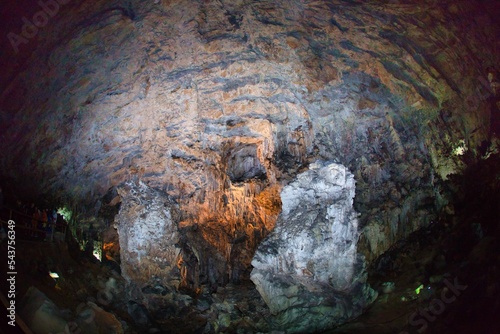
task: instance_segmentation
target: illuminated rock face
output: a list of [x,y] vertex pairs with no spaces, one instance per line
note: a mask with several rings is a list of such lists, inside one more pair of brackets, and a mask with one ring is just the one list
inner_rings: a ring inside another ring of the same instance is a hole
[[290,332],[317,331],[337,325],[357,316],[376,298],[376,294],[366,283],[366,276],[364,272],[364,259],[357,254],[358,228],[358,215],[353,208],[353,200],[355,193],[355,185],[354,176],[343,165],[318,162],[311,165],[309,170],[298,175],[296,180],[283,188],[281,195],[283,210],[272,233],[261,243],[252,262],[254,268],[251,275],[252,280],[282,328]]
[[[430,223],[447,203],[442,184],[448,174],[462,170],[463,158],[453,153],[466,152],[471,161],[480,158],[475,148],[484,140],[490,140],[492,111],[488,98],[496,91],[499,79],[488,68],[500,64],[496,41],[498,30],[495,13],[484,7],[487,1],[366,1],[209,1],[185,0],[139,1],[72,1],[15,54],[5,38],[0,41],[4,74],[0,79],[0,176],[8,180],[12,191],[79,204],[78,219],[91,219],[100,226],[111,220],[97,215],[108,202],[104,198],[109,189],[120,189],[114,205],[123,204],[117,219],[123,271],[140,290],[156,282],[151,275],[159,275],[162,287],[197,290],[200,286],[219,286],[248,277],[256,247],[273,229],[282,208],[280,192],[284,199],[283,215],[294,221],[295,200],[284,187],[304,173],[312,162],[320,159],[346,166],[356,181],[354,208],[359,213],[357,250],[370,262],[413,231]],[[327,197],[322,216],[334,215],[335,206]],[[338,227],[354,240],[354,227]],[[315,268],[317,277],[333,274]],[[11,29],[19,34],[23,20],[19,19],[20,26]],[[337,266],[318,260],[322,267]],[[344,286],[336,279],[337,290]],[[352,275],[359,273],[353,264]]]
[[[250,263],[258,244],[272,230],[281,207],[279,196],[279,185],[269,184],[266,171],[259,162],[253,145],[243,144],[232,147],[228,165],[238,178],[236,184],[230,181],[231,172],[223,175],[222,179],[228,179],[218,189],[214,188],[203,195],[203,201],[194,203],[189,207],[182,207],[167,193],[154,189],[139,181],[130,181],[118,188],[121,204],[119,213],[115,218],[115,225],[118,232],[122,273],[129,281],[133,298],[141,298],[150,293],[142,294],[138,290],[151,291],[150,287],[160,286],[168,291],[177,291],[181,288],[197,292],[202,286],[215,287],[248,278]],[[266,178],[256,177],[255,173],[262,173]]]
[[167,195],[151,189],[142,184],[127,183],[119,191],[122,198],[122,203],[120,211],[116,218],[116,227],[118,232],[121,249],[120,253],[122,274],[129,282],[134,282],[132,286],[141,288],[150,285],[154,286],[160,283],[172,288],[178,286],[181,279],[180,271],[178,266],[180,251],[179,245],[180,236],[177,225],[178,215],[178,209],[176,205]]

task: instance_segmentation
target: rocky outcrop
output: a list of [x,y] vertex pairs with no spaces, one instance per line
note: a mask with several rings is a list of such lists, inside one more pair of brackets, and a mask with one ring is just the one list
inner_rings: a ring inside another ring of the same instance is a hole
[[180,236],[177,225],[178,215],[178,209],[173,201],[164,194],[147,188],[144,184],[128,183],[118,190],[123,199],[120,211],[116,218],[116,226],[119,237],[122,274],[136,291],[132,291],[132,296],[136,298],[142,297],[137,290],[149,286],[165,285],[171,289],[176,289],[181,279],[181,264],[182,260],[181,251],[179,246]]
[[353,200],[355,193],[354,175],[340,164],[317,162],[310,166],[309,170],[297,176],[297,180],[284,187],[281,194],[283,210],[272,233],[261,243],[252,262],[253,268],[251,279],[276,318],[278,326],[290,333],[319,331],[338,325],[361,314],[362,310],[376,298],[377,294],[366,283],[366,274],[364,270],[364,258],[357,253],[357,244],[359,235],[358,224],[358,215],[353,208]]

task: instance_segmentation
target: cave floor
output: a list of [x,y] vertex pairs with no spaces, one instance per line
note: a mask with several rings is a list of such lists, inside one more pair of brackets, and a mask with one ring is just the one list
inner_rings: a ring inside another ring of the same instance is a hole
[[[21,312],[25,305],[23,298],[31,287],[38,289],[62,311],[70,320],[89,301],[97,303],[101,291],[110,277],[114,278],[119,284],[123,284],[123,278],[110,268],[101,264],[98,260],[84,255],[70,248],[67,243],[36,240],[16,239],[16,291],[17,317],[24,321],[29,320],[22,317]],[[124,300],[118,296],[105,308],[126,323],[133,323],[131,317],[124,311]],[[50,272],[59,274],[59,278],[55,279],[49,276]],[[8,333],[17,333],[18,327],[9,329]],[[0,246],[3,251],[7,249],[6,243],[2,242]],[[6,292],[6,287],[2,279],[1,289]],[[42,302],[38,300],[36,304],[39,308]]]

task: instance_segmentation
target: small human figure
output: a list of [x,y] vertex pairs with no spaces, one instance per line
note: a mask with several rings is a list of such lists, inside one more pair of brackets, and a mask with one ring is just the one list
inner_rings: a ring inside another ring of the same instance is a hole
[[57,219],[57,211],[54,209],[48,212],[48,226],[47,231],[51,236],[51,240],[53,240],[54,235],[56,227]]
[[45,230],[47,226],[48,222],[48,218],[47,211],[48,210],[44,209],[42,210],[41,211],[42,230],[43,229]]

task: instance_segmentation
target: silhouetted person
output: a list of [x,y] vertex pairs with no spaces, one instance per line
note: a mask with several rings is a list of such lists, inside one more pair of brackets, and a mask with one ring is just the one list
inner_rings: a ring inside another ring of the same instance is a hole
[[47,210],[42,208],[40,216],[40,220],[42,221],[42,229],[44,229],[45,230],[47,226],[48,220]]
[[57,219],[57,210],[53,209],[51,213],[51,219],[54,224],[56,223]]

